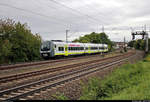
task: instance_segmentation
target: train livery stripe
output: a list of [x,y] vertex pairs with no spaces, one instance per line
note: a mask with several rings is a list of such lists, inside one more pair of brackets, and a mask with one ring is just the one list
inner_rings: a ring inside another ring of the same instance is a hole
[[68,52],[68,50],[64,52],[66,53],[55,53],[55,55],[64,55],[66,56],[70,55],[79,54],[90,53],[88,54],[92,53],[105,52],[109,51],[108,50],[107,48],[106,50],[100,51],[91,51],[91,50],[84,52]]

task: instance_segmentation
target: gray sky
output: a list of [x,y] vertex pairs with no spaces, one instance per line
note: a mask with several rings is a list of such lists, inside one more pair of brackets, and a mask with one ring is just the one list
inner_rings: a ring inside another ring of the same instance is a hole
[[102,25],[103,27],[104,25],[106,34],[108,35],[111,40],[116,41],[123,41],[123,40],[125,36],[127,40],[131,40],[131,31],[130,27],[134,27],[134,30],[142,29],[142,26],[146,24],[147,26],[147,30],[149,30],[150,20],[150,10],[149,3],[150,5],[150,0],[0,0],[0,18],[10,18],[23,23],[27,23],[33,33],[40,33],[40,34],[44,40],[54,40],[58,39],[61,40],[65,40],[65,30],[68,29],[70,30],[68,34],[69,34],[69,40],[72,40],[79,37],[92,32],[102,32]]

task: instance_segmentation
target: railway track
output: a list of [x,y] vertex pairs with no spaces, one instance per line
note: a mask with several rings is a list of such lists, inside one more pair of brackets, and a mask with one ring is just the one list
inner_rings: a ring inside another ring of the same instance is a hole
[[14,80],[18,80],[24,78],[35,76],[36,76],[40,75],[54,72],[67,69],[72,69],[72,68],[85,65],[88,66],[88,65],[94,63],[92,64],[99,62],[97,63],[104,61],[115,59],[119,57],[122,57],[130,54],[134,54],[132,53],[128,53],[126,54],[122,55],[124,56],[119,56],[121,55],[106,58],[102,59],[98,59],[86,62],[79,63],[75,64],[67,65],[54,68],[49,68],[42,70],[30,72],[21,74],[12,75],[4,77],[1,77],[0,79],[0,83],[4,83],[13,81]]
[[1,91],[0,92],[0,100],[5,101],[17,100],[22,98],[26,98],[27,96],[34,95],[36,93],[40,93],[38,92],[43,91],[50,88],[54,87],[58,85],[63,84],[69,81],[74,80],[81,77],[97,71],[102,70],[103,70],[109,67],[120,63],[134,56],[134,54],[132,53],[128,54],[127,54],[121,57],[114,58],[114,59],[108,62],[101,63],[97,63],[93,65],[85,66],[82,67],[82,68],[65,73],[55,76],[53,76],[49,78],[38,81],[23,85],[9,89]]
[[[72,58],[60,59],[54,60],[42,61],[36,62],[26,63],[11,65],[6,65],[8,66],[4,65],[2,65],[4,66],[0,65],[0,70],[7,70],[20,68],[25,67],[39,65],[48,64],[52,63],[63,62],[71,60],[75,60],[82,59],[90,57],[94,57],[98,55],[87,55],[89,56],[86,56],[82,57],[84,56],[80,57]],[[105,55],[105,54],[106,53],[102,54]]]

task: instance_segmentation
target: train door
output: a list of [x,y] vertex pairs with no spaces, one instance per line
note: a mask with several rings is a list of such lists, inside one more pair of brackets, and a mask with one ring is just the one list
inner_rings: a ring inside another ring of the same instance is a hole
[[89,44],[88,49],[88,53],[91,53],[91,49],[90,51],[91,47]]
[[68,45],[65,45],[65,56],[68,56]]

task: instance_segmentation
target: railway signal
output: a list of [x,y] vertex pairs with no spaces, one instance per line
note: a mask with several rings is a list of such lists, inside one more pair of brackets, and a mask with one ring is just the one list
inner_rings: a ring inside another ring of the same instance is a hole
[[[142,38],[144,40],[144,38],[147,38],[145,39],[146,40],[146,48],[145,48],[145,51],[147,53],[148,52],[148,34],[145,29],[145,31],[143,30],[143,31],[133,32],[131,34],[132,35],[132,40],[134,40],[135,39],[135,35],[142,35]],[[145,28],[146,29],[146,28]]]
[[144,31],[140,32],[140,31],[136,32],[132,32],[132,39],[134,40],[135,39],[135,35],[142,35],[142,39],[144,39],[144,37],[148,34]]
[[132,40],[136,39],[135,38],[135,36],[132,32]]

